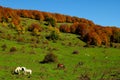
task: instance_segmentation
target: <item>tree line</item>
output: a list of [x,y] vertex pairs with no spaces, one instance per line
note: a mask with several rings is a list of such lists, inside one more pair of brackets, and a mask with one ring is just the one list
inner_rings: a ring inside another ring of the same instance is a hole
[[70,26],[66,24],[62,24],[60,27],[60,31],[68,33],[72,33],[80,35],[80,39],[87,43],[87,45],[92,45],[101,46],[103,45],[108,46],[112,46],[112,43],[120,43],[120,28],[107,26],[105,27],[106,26],[97,25],[93,24],[95,25],[91,25],[87,23],[80,22],[76,22],[71,25]]
[[[19,26],[20,22],[21,22],[20,18],[22,17],[23,18],[29,18],[41,21],[47,21],[51,22],[47,24],[52,24],[50,25],[54,27],[56,26],[55,23],[73,23],[72,25],[62,24],[61,24],[59,29],[61,32],[72,33],[80,35],[80,39],[87,43],[87,45],[94,45],[99,46],[104,45],[109,46],[113,44],[111,43],[120,43],[120,28],[119,28],[112,26],[103,26],[95,24],[90,20],[83,18],[81,18],[73,16],[65,15],[57,13],[53,13],[40,11],[36,10],[29,10],[17,9],[13,9],[5,7],[0,6],[0,23],[9,22],[15,25],[15,26]],[[38,27],[34,29],[36,32],[36,29],[40,29]],[[33,27],[31,27],[31,30],[33,30]],[[36,26],[35,24],[34,26]],[[38,31],[39,33],[39,30]]]

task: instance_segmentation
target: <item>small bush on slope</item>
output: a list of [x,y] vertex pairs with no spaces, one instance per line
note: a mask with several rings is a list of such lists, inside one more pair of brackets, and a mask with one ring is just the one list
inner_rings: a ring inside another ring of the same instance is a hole
[[58,60],[56,55],[52,53],[48,53],[44,58],[44,60],[40,63],[48,63],[53,62],[57,62]]

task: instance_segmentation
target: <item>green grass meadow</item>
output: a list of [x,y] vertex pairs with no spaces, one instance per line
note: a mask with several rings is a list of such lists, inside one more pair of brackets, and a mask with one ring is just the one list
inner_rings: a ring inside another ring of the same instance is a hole
[[[41,32],[41,36],[39,36],[39,38],[35,36],[30,36],[30,34],[28,31],[27,33],[20,36],[16,36],[16,31],[12,29],[7,29],[10,27],[0,27],[0,30],[4,31],[2,32],[4,33],[0,33],[0,36],[3,38],[0,38],[0,80],[120,80],[120,48],[116,48],[98,47],[82,47],[86,44],[76,37],[78,37],[78,35],[67,33],[60,33],[60,39],[55,41],[45,39],[44,36],[47,35],[47,32],[43,31]],[[44,59],[44,56],[50,52],[54,53],[56,56],[57,54],[58,62],[52,63],[47,63],[43,64],[39,63]],[[13,74],[14,69],[18,66],[24,66],[27,68],[32,70],[32,75],[23,75],[22,73],[19,75],[17,75]],[[65,69],[58,69],[57,66],[58,63],[61,63],[65,65]],[[34,22],[38,22],[37,21],[29,19],[22,20],[25,21],[28,23],[27,25],[30,25],[30,23]],[[7,34],[11,34],[12,38],[8,39],[4,39],[4,34],[6,38],[6,36]],[[20,37],[24,38],[25,39],[21,42],[15,40]],[[10,49],[11,47],[15,47],[16,49],[15,51],[11,52],[10,53]],[[5,49],[3,51],[2,45],[6,45]],[[78,52],[78,54],[73,54],[74,50]],[[35,43],[36,40],[39,40],[39,43]],[[43,24],[40,25],[43,25],[44,27],[48,27]],[[61,23],[57,24],[60,25],[60,24]]]
[[[71,46],[71,47],[64,45],[66,46],[61,46],[63,45],[59,42],[55,43],[50,42],[50,46],[55,47],[58,49],[52,52],[58,56],[58,61],[59,63],[63,63],[65,66],[66,67],[65,70],[61,70],[57,69],[57,63],[51,63],[41,64],[40,61],[42,61],[47,53],[49,53],[49,51],[47,48],[45,49],[38,48],[32,49],[29,44],[22,45],[15,42],[14,41],[9,42],[9,41],[5,40],[0,44],[6,43],[8,44],[8,48],[4,51],[3,52],[1,48],[0,61],[0,79],[7,80],[29,80],[27,79],[34,80],[77,80],[77,79],[79,80],[79,78],[82,74],[85,75],[89,76],[91,79],[92,80],[99,80],[104,74],[104,78],[108,80],[112,77],[111,74],[114,73],[119,72],[120,70],[120,63],[119,65],[120,58],[119,49],[111,48],[97,48],[99,47],[93,48],[87,48],[75,46]],[[28,68],[32,69],[33,72],[30,78],[29,79],[27,75],[13,75],[12,73],[17,66],[24,66]],[[13,52],[9,52],[9,48],[14,45],[17,47],[17,51]],[[79,51],[79,54],[73,54],[71,53],[75,50]],[[78,65],[79,61],[83,63],[83,65]],[[21,48],[24,46],[24,49]]]

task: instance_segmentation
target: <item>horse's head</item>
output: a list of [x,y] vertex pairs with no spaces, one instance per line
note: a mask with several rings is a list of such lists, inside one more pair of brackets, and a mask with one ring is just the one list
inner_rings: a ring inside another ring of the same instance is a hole
[[21,67],[22,71],[25,71],[27,69],[25,67]]

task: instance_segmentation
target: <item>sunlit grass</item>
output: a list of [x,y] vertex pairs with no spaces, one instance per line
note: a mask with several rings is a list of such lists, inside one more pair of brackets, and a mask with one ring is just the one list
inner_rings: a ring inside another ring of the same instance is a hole
[[[120,71],[120,63],[119,65],[120,57],[120,53],[119,55],[120,49],[116,48],[106,48],[100,47],[90,48],[82,47],[86,44],[78,38],[79,36],[74,34],[64,33],[60,33],[60,39],[55,41],[51,40],[47,40],[45,36],[50,31],[46,32],[48,26],[45,26],[43,22],[41,25],[44,25],[46,31],[42,31],[40,36],[39,37],[39,38],[35,36],[31,36],[30,32],[25,31],[27,32],[24,34],[16,37],[21,37],[26,39],[22,42],[16,41],[17,40],[13,38],[12,40],[6,39],[0,39],[0,80],[80,80],[81,75],[87,75],[92,80],[100,80],[102,77],[103,75],[103,78],[108,80],[112,78],[111,74],[116,73]],[[12,73],[17,66],[24,66],[30,69],[32,69],[33,72],[30,78],[29,77],[28,75],[16,75],[12,74]],[[39,63],[44,59],[44,56],[51,52],[58,56],[58,62],[54,63],[49,63],[43,64]],[[39,23],[39,21],[34,20],[25,18],[26,22],[28,23],[26,27],[32,23],[32,22],[36,22]],[[57,69],[57,64],[60,63],[64,64],[66,68],[64,70],[60,69]],[[10,34],[14,36],[16,36],[16,30],[15,32],[12,28],[12,32],[10,29],[8,32]],[[10,48],[12,47],[14,46],[16,47],[16,51],[12,52],[10,52]],[[5,50],[3,50],[1,46],[5,44],[7,46]],[[72,55],[73,51],[78,51],[78,54],[73,54]],[[35,43],[34,39],[35,40],[39,39],[39,43]],[[0,29],[6,32],[6,29],[0,27]],[[115,74],[117,75],[114,77],[120,77],[120,75]],[[30,40],[32,39],[33,41]]]

